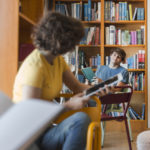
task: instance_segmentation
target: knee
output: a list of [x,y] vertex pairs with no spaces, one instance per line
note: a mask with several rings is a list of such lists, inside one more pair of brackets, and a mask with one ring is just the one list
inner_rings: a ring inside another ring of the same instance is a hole
[[75,119],[78,123],[87,125],[88,126],[90,124],[91,120],[90,118],[86,113],[82,112],[78,112],[74,114],[74,117],[77,119]]
[[149,150],[150,146],[150,131],[145,131],[141,133],[140,133],[137,138],[137,149],[140,150]]

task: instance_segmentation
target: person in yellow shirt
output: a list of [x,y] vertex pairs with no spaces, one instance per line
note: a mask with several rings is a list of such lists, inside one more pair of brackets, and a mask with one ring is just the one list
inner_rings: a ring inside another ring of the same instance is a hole
[[[84,28],[81,22],[71,17],[68,17],[56,12],[49,12],[43,16],[40,21],[36,26],[32,35],[34,46],[35,44],[36,49],[25,59],[18,72],[15,80],[13,92],[13,101],[16,103],[23,100],[27,100],[31,98],[39,98],[43,100],[51,101],[58,96],[62,88],[62,83],[64,83],[75,93],[80,93],[72,97],[71,101],[68,101],[63,104],[66,108],[74,110],[82,108],[88,102],[89,98],[83,98],[83,91],[90,86],[83,84],[78,81],[70,70],[68,66],[61,55],[66,53],[66,52],[74,50],[76,46],[84,35]],[[79,112],[66,119],[62,122],[56,126],[49,129],[41,136],[37,143],[40,149],[45,150],[80,150],[84,150],[86,145],[86,136],[87,130],[90,120],[88,116],[82,112]],[[105,95],[105,92],[101,90],[101,95]],[[108,88],[106,91],[108,92]]]

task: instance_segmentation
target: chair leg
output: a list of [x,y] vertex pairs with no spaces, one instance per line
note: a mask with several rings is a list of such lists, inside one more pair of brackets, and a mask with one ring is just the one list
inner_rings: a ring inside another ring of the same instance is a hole
[[132,150],[131,142],[130,138],[128,125],[127,120],[126,118],[125,120],[125,124],[126,130],[128,141],[129,146],[129,150]]
[[133,141],[132,132],[130,120],[127,116],[128,125],[129,129],[129,133],[131,142]]
[[102,134],[101,141],[101,147],[105,146],[104,145],[104,141],[105,133],[105,120],[104,123],[101,121],[101,134],[102,132],[101,136]]

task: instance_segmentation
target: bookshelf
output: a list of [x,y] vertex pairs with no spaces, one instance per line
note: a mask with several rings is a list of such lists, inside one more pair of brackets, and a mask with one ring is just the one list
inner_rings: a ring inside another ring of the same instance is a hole
[[12,92],[14,81],[18,68],[20,64],[19,57],[20,59],[20,45],[25,44],[27,45],[32,43],[30,36],[32,31],[33,27],[42,15],[43,9],[43,0],[17,0],[12,2],[4,1],[6,0],[1,0],[0,2],[0,6],[3,6],[3,9],[0,9],[0,17],[2,21],[1,20],[0,29],[0,38],[2,43],[0,45],[0,57],[1,55],[0,64],[0,90],[2,91],[11,97],[12,97]]
[[[122,48],[126,51],[127,55],[127,58],[130,57],[136,53],[140,50],[146,51],[145,52],[145,56],[148,56],[147,55],[147,16],[146,11],[147,13],[146,5],[147,7],[147,1],[145,0],[113,0],[111,1],[115,3],[116,6],[117,3],[123,7],[125,7],[122,5],[127,5],[127,10],[129,10],[128,8],[129,4],[130,4],[132,8],[128,14],[129,14],[128,18],[123,20],[119,20],[121,19],[110,21],[112,20],[105,18],[106,11],[105,6],[106,2],[109,3],[109,0],[91,0],[91,7],[93,10],[95,3],[101,2],[101,7],[100,11],[101,13],[100,20],[93,20],[93,19],[86,21],[84,15],[84,6],[85,8],[84,4],[90,2],[87,0],[72,0],[74,1],[66,0],[55,0],[53,4],[53,10],[55,10],[56,5],[66,5],[68,9],[72,3],[79,3],[82,11],[82,15],[79,18],[85,26],[85,28],[87,27],[91,27],[95,26],[100,28],[100,41],[98,45],[94,44],[90,44],[86,43],[78,45],[79,49],[79,51],[84,51],[85,55],[84,61],[89,65],[89,58],[92,56],[96,56],[98,53],[101,57],[101,62],[100,60],[101,65],[104,65],[106,56],[109,56],[110,50],[112,48],[118,47]],[[131,120],[132,127],[133,131],[141,131],[147,128],[147,94],[148,96],[147,89],[147,58],[145,57],[145,68],[128,68],[129,73],[133,72],[136,74],[143,74],[145,79],[145,83],[144,88],[143,90],[134,90],[133,98],[132,99],[131,104],[135,111],[139,113],[140,116],[141,114],[142,108],[142,104],[145,103],[145,120]],[[129,32],[139,30],[141,30],[141,26],[145,26],[145,35],[144,33],[145,42],[141,43],[137,43],[124,44],[120,44],[118,45],[117,43],[113,44],[106,44],[106,33],[105,31],[106,27],[111,26],[111,25],[115,26],[116,29],[121,29],[121,31],[128,30]],[[133,16],[130,20],[130,14],[132,9],[132,15],[133,15],[136,8],[144,9],[144,18],[146,19],[141,19],[136,13],[136,17],[133,21]],[[120,2],[123,3],[128,2],[125,4],[120,4]],[[93,68],[93,71],[96,71],[96,68]],[[81,73],[80,69],[79,68],[79,73]]]
[[[0,48],[0,54],[2,59],[0,59],[0,72],[1,76],[0,81],[0,90],[4,91],[7,94],[11,97],[12,95],[12,89],[14,81],[15,76],[17,72],[19,65],[19,53],[20,55],[19,46],[22,44],[31,44],[32,42],[30,37],[33,27],[42,15],[44,6],[43,0],[20,0],[21,6],[19,9],[19,0],[14,2],[9,2],[9,3],[4,0],[0,1],[0,6],[3,5],[3,9],[0,9],[0,17],[4,20],[0,25],[0,33],[1,33],[0,37],[1,41]],[[85,20],[83,14],[80,19],[86,27],[98,27],[100,32],[99,44],[83,44],[79,45],[79,51],[83,51],[85,54],[85,60],[88,65],[90,56],[97,56],[98,53],[101,57],[100,63],[103,65],[105,64],[105,57],[109,55],[110,49],[114,47],[120,47],[124,49],[127,53],[127,57],[131,56],[140,50],[145,50],[145,56],[147,56],[147,13],[147,0],[114,0],[115,3],[123,2],[127,2],[132,5],[133,14],[135,8],[144,8],[145,20],[121,20],[115,21],[105,20],[105,2],[109,0],[91,0],[91,6],[92,8],[96,7],[96,13],[98,10],[98,3],[101,2],[100,13],[100,19],[93,19],[90,21]],[[128,30],[133,30],[140,29],[141,26],[145,26],[145,43],[141,44],[117,45],[118,44],[109,45],[105,43],[105,27],[111,26],[109,25],[114,25],[117,29]],[[135,108],[135,111],[141,114],[142,104],[145,103],[145,120],[131,120],[133,130],[137,130],[141,131],[147,128],[147,106],[148,102],[147,101],[148,97],[147,86],[147,71],[148,67],[147,61],[147,57],[145,57],[145,68],[141,69],[128,69],[129,72],[136,72],[145,74],[145,87],[143,91],[134,91],[133,97],[131,105]],[[53,0],[53,10],[55,10],[56,4],[65,4],[68,6],[74,3],[78,3],[81,7],[83,12],[84,4],[88,4],[88,0]],[[94,72],[97,68],[93,68]]]

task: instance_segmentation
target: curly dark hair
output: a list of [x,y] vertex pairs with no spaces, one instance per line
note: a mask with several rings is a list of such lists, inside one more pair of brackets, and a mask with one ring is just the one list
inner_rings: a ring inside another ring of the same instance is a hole
[[126,54],[124,50],[120,48],[112,48],[110,54],[110,55],[114,52],[115,52],[121,56],[122,60],[122,62],[124,62],[126,57]]
[[55,12],[48,12],[47,14],[43,16],[39,22],[35,27],[32,36],[34,46],[40,50],[47,50],[52,51],[52,54],[55,55],[59,54],[63,54],[74,49],[75,47],[80,41],[84,35],[84,29],[83,25],[80,21],[76,19],[71,17],[65,16],[62,14]]

